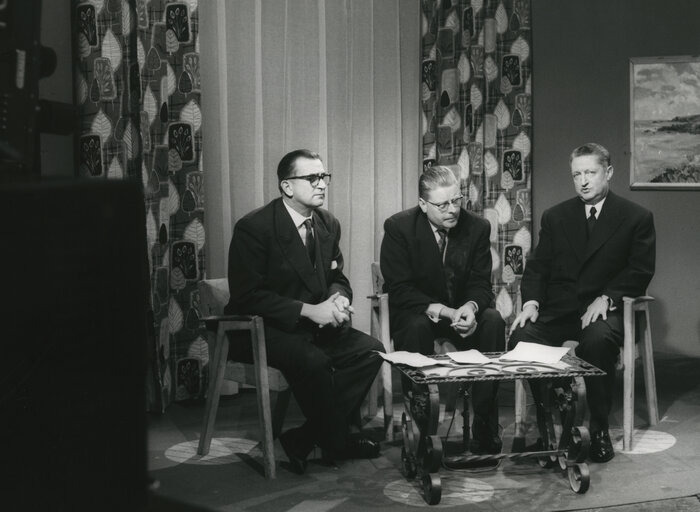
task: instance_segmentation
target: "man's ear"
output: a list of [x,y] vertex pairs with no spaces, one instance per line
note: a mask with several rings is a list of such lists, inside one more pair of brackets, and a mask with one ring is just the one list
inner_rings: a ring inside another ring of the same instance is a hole
[[425,201],[421,198],[419,198],[418,204],[423,213],[426,213],[427,211],[427,205]]
[[288,181],[284,180],[282,180],[279,185],[279,187],[282,192],[286,197],[291,198],[293,197],[293,190],[291,185]]
[[606,170],[606,177],[608,181],[612,178],[614,171],[614,169],[612,165],[610,165]]

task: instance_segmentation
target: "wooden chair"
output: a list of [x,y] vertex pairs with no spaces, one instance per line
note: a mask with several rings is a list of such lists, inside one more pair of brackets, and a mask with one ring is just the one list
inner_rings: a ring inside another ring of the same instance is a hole
[[[623,367],[623,451],[631,451],[634,421],[635,359],[641,354],[644,376],[649,423],[652,427],[658,423],[658,408],[650,322],[649,303],[655,299],[649,296],[642,296],[634,298],[623,297],[624,346],[620,356]],[[637,323],[638,317],[642,317],[639,324],[641,328],[639,338],[637,338]]]
[[[371,335],[381,341],[387,354],[394,351],[393,342],[390,334],[388,294],[383,292],[384,281],[378,262],[372,262],[371,267],[373,294],[369,297],[371,301]],[[375,381],[369,394],[370,406],[370,415],[376,412],[377,383],[381,380],[383,396],[384,422],[385,436],[387,441],[393,441],[393,395],[391,365],[387,362],[383,362],[380,378]]]
[[[369,296],[371,300],[371,335],[381,341],[387,353],[394,352],[394,347],[390,332],[388,293],[383,292],[384,282],[379,263],[374,261],[371,265],[371,270],[373,289],[373,295]],[[375,381],[368,395],[370,416],[376,414],[377,404],[377,395],[383,394],[385,439],[393,442],[393,392],[391,366],[388,362],[384,362],[381,373]],[[434,342],[434,353],[439,354],[456,351],[455,346],[446,338],[436,338]],[[453,410],[457,399],[458,386],[452,386],[447,389],[446,410]],[[377,385],[381,382],[382,388],[378,389]]]
[[[210,367],[209,383],[201,435],[197,452],[201,455],[206,455],[209,451],[222,386],[224,379],[256,387],[265,477],[274,480],[276,473],[274,450],[274,440],[280,433],[289,401],[291,390],[280,371],[267,365],[267,360],[263,319],[258,316],[223,315],[223,310],[229,299],[228,280],[224,278],[199,281],[198,285],[200,296],[200,311],[207,329],[210,358]],[[248,330],[253,341],[253,364],[228,361],[229,341],[227,331]],[[271,412],[270,390],[278,392],[274,413]]]
[[[635,298],[623,297],[623,311],[624,341],[618,360],[617,369],[623,369],[623,451],[631,451],[634,423],[635,367],[636,359],[641,355],[645,384],[649,425],[654,427],[658,422],[658,408],[650,322],[649,303],[655,299],[650,296],[640,296]],[[523,435],[526,410],[526,391],[522,381],[516,381],[515,398],[515,415],[516,439]],[[641,328],[640,336],[637,337],[637,321]],[[579,342],[569,342],[574,348]]]

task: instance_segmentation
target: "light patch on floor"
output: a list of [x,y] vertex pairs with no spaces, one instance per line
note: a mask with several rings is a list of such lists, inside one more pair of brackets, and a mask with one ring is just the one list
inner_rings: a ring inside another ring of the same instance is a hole
[[424,499],[420,490],[420,479],[409,482],[404,479],[393,481],[386,485],[383,492],[385,496],[393,501],[406,505],[412,506],[438,508],[452,507],[462,505],[487,501],[493,498],[495,492],[492,486],[480,480],[466,477],[455,474],[441,474],[442,494],[440,504],[429,506]]
[[286,512],[327,512],[346,501],[346,499],[339,499],[337,500],[306,500],[291,508]]
[[225,438],[212,438],[209,454],[202,456],[197,454],[198,440],[188,441],[177,444],[172,446],[165,451],[165,456],[170,460],[177,463],[182,463],[198,465],[218,465],[241,461],[239,454],[243,454],[251,456],[256,456],[260,455],[257,441],[246,439],[223,437]]
[[628,451],[623,451],[623,431],[620,429],[610,429],[610,434],[613,440],[614,450],[622,453],[635,455],[640,454],[646,454],[662,452],[672,447],[676,442],[676,438],[671,434],[664,432],[652,430],[645,430],[633,429],[632,450]]

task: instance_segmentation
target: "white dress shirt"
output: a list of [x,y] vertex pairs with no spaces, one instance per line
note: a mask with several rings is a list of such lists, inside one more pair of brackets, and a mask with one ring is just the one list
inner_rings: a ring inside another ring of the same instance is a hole
[[291,207],[283,200],[282,202],[289,213],[298,232],[301,238],[303,244],[305,245],[306,241],[306,233],[307,229],[304,223],[307,219],[310,220],[312,219],[312,215],[305,217]]

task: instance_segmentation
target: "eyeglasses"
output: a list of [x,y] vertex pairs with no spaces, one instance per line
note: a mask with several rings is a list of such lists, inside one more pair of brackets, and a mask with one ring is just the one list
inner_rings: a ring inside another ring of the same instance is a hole
[[450,200],[440,203],[435,203],[425,199],[423,200],[432,205],[436,208],[441,212],[446,212],[451,204],[452,205],[460,209],[461,202],[464,197],[462,194]]
[[323,180],[326,185],[329,185],[331,178],[331,173],[321,173],[319,174],[312,174],[300,176],[295,176],[284,178],[284,180],[295,180],[299,179],[308,181],[312,187],[317,187],[320,181]]

